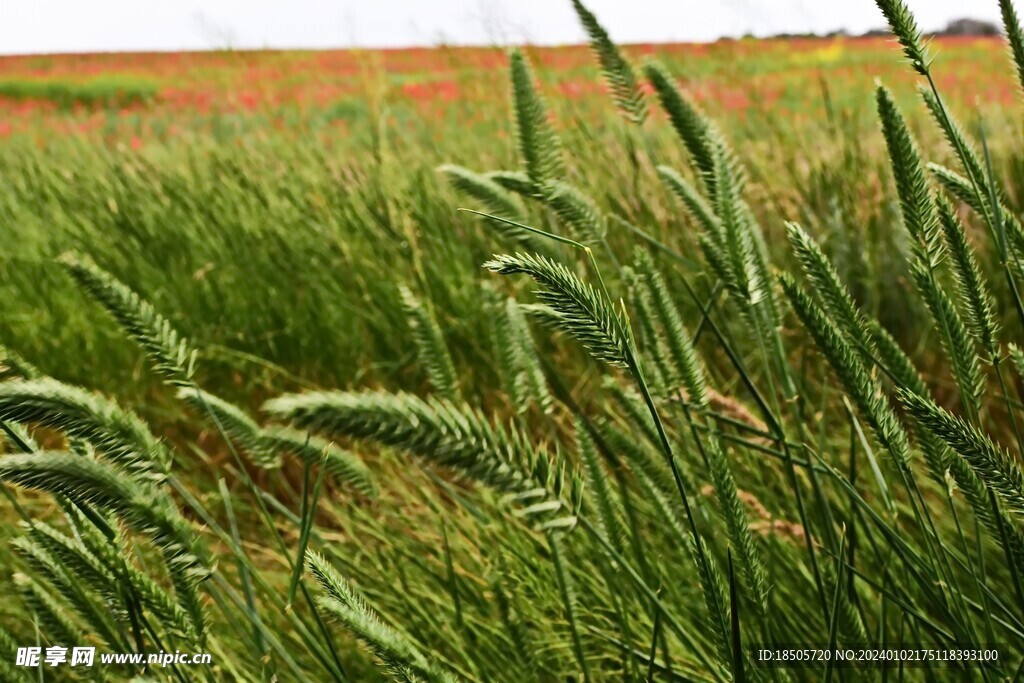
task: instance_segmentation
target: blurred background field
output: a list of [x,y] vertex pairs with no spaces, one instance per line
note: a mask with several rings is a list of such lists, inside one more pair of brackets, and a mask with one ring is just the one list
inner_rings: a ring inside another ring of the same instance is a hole
[[[82,250],[172,313],[183,330],[222,351],[223,370],[275,385],[289,377],[330,385],[400,378],[412,358],[395,331],[402,324],[395,287],[406,280],[429,290],[466,368],[479,368],[478,263],[495,248],[494,235],[455,209],[462,201],[433,170],[444,161],[486,171],[514,167],[515,146],[502,48],[439,48],[435,49],[15,56],[0,58],[0,235],[6,247],[0,255],[0,331],[54,375],[106,389],[123,386],[135,367],[133,350],[81,310],[81,301],[50,260],[67,249]],[[871,95],[877,78],[892,88],[906,108],[930,158],[944,162],[950,153],[923,118],[908,71],[895,59],[891,39],[841,37],[832,39],[724,40],[711,44],[641,45],[625,48],[636,61],[656,56],[722,127],[753,172],[752,203],[777,248],[784,218],[804,221],[837,257],[853,290],[911,347],[917,312],[893,294],[905,286],[896,231],[889,228],[898,208],[887,184],[879,181],[886,162]],[[585,187],[600,205],[685,253],[694,250],[693,232],[654,179],[653,163],[684,164],[662,115],[640,132],[611,115],[605,87],[585,46],[528,49],[568,149],[573,181]],[[999,38],[947,37],[933,42],[940,89],[963,121],[985,124],[989,146],[1015,207],[1023,179],[1012,72],[1005,67],[1005,47]],[[613,229],[609,240],[625,255],[634,237]],[[255,375],[249,356],[268,361]]]

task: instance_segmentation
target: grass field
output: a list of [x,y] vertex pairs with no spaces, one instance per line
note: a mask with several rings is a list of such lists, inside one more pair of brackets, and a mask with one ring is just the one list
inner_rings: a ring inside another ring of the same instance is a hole
[[[1021,128],[1024,39],[1009,1],[1002,1],[1008,39],[923,39],[899,0],[878,0],[896,38],[720,41],[714,44],[613,46],[592,14],[575,2],[591,46],[0,57],[0,480],[5,481],[0,621],[0,680],[94,680],[98,669],[16,667],[16,647],[90,644],[105,652],[210,652],[214,666],[104,666],[107,680],[451,681],[756,680],[1012,680],[1024,670],[1024,500],[1022,382],[1024,186]],[[983,668],[945,661],[942,669],[763,668],[754,660],[758,643],[992,648],[1000,657]]]
[[[480,261],[496,247],[493,236],[453,209],[466,202],[433,169],[444,161],[480,170],[512,168],[517,164],[507,82],[507,56],[499,49],[439,49],[384,52],[115,55],[5,58],[0,64],[0,93],[19,84],[61,85],[58,101],[20,96],[0,98],[4,212],[4,235],[19,246],[4,257],[4,326],[25,355],[53,363],[45,371],[72,381],[119,389],[138,372],[132,350],[82,309],[65,277],[50,266],[53,257],[69,248],[83,251],[156,302],[196,339],[280,365],[291,373],[323,385],[345,384],[366,373],[388,380],[412,359],[397,335],[396,281],[420,282],[437,302],[456,349],[472,354],[460,368],[486,367],[470,340],[482,338],[475,291]],[[832,251],[857,297],[887,323],[920,334],[916,319],[887,295],[906,272],[891,248],[898,234],[887,228],[897,214],[872,100],[876,77],[891,87],[935,161],[948,161],[950,153],[915,101],[913,81],[885,39],[840,39],[825,41],[727,42],[711,45],[645,46],[628,51],[637,61],[657,57],[725,130],[751,172],[751,204],[767,231],[773,255],[785,259],[782,220],[803,221]],[[685,155],[659,111],[642,130],[615,119],[598,70],[584,47],[528,50],[565,141],[574,178],[598,204],[688,253],[694,245],[678,207],[658,184],[654,165],[686,167]],[[938,82],[952,109],[969,122],[984,114],[994,158],[1016,201],[1014,84],[1000,40],[954,39],[936,44]],[[84,365],[61,349],[104,345],[103,357]],[[94,105],[137,90],[152,93],[144,101],[113,108]],[[608,239],[628,257],[634,236],[614,229]],[[274,293],[254,301],[245,282]],[[87,91],[88,98],[69,107],[66,99]],[[241,365],[249,385],[255,368]],[[339,336],[360,343],[333,344]]]

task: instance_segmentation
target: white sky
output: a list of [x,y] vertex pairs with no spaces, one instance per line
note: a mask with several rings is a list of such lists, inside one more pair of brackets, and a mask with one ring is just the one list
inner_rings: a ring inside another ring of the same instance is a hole
[[[553,44],[581,42],[584,37],[568,0],[13,0],[0,0],[0,54],[99,51],[213,49],[217,48],[376,47],[431,45],[444,41],[453,44],[484,44],[518,42]],[[856,33],[885,25],[873,0],[587,0],[587,4],[619,42],[707,41],[725,35],[815,31],[820,32],[843,28]],[[941,28],[951,19],[966,16],[998,21],[997,0],[908,0],[924,30]]]

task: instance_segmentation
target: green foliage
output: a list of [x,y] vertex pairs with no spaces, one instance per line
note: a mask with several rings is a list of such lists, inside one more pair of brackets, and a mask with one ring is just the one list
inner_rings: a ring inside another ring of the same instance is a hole
[[0,96],[16,100],[47,100],[63,108],[69,109],[76,105],[83,105],[94,108],[127,107],[151,102],[158,98],[159,84],[138,78],[132,79],[120,77],[96,77],[80,82],[76,82],[53,79],[9,79],[0,80]]

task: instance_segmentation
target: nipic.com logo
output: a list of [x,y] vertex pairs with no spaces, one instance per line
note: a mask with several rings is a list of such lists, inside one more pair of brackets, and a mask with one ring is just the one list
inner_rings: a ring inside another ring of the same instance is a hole
[[16,666],[29,668],[66,666],[75,667],[91,667],[95,664],[106,665],[127,665],[140,666],[144,665],[164,667],[178,665],[211,665],[211,655],[207,653],[197,653],[167,652],[163,651],[150,653],[122,653],[108,652],[100,653],[98,663],[95,647],[68,647],[57,645],[43,648],[38,646],[18,647],[15,659]]
[[91,667],[94,663],[96,647],[73,647],[70,651],[70,660],[68,648],[61,646],[51,646],[44,650],[40,647],[18,647],[16,657],[16,666],[39,667],[41,658],[45,665],[55,667],[66,663],[72,666],[82,666]]

